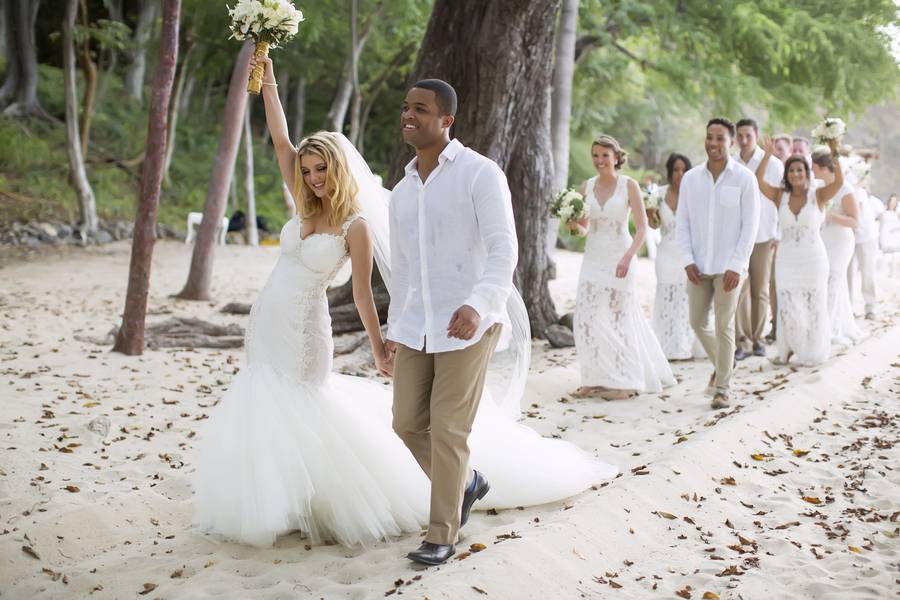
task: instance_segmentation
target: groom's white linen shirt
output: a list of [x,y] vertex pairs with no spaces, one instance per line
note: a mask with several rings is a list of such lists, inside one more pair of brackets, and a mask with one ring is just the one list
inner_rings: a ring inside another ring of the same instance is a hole
[[701,273],[707,275],[719,275],[729,270],[742,275],[746,272],[757,234],[760,197],[756,176],[748,169],[730,157],[718,179],[714,181],[706,161],[690,170],[683,176],[679,193],[680,198],[676,214],[677,226],[676,234],[684,268],[695,263]]
[[[765,198],[760,198],[760,210],[759,225],[755,243],[762,243],[778,238],[778,214],[774,203]],[[770,185],[777,188],[783,185],[784,166],[780,159],[770,155],[764,175],[764,180]],[[745,163],[741,157],[739,151],[733,156],[737,161],[745,166],[755,175],[756,171],[765,155],[765,151],[757,146],[752,157]]]
[[[453,139],[444,149],[435,168],[424,183],[419,177],[416,158],[406,165],[404,178],[392,190],[390,206],[390,236],[392,271],[392,294],[389,308],[387,338],[412,348],[432,353],[459,350],[477,343],[488,328],[495,323],[504,324],[500,345],[504,345],[509,336],[509,321],[506,304],[512,289],[518,250],[510,193],[505,175],[497,164]],[[469,305],[480,314],[481,324],[470,340],[447,337],[447,327],[454,312],[463,305]]]

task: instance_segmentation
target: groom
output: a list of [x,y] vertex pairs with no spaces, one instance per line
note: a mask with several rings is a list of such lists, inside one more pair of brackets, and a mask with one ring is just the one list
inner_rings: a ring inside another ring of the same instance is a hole
[[506,305],[517,260],[517,240],[507,179],[497,164],[449,137],[458,102],[455,90],[443,80],[427,79],[415,83],[408,91],[400,114],[403,139],[416,149],[416,157],[405,167],[405,176],[393,190],[390,205],[390,236],[392,268],[392,285],[386,348],[394,363],[393,427],[432,482],[429,527],[423,543],[407,557],[421,564],[438,565],[454,555],[460,527],[466,523],[472,504],[487,493],[490,485],[484,475],[470,469],[468,439],[484,386],[487,364],[503,332],[509,331]]

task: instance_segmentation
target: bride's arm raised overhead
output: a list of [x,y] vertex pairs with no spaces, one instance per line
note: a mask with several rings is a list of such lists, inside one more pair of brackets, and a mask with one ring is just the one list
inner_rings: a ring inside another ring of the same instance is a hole
[[267,124],[275,150],[282,176],[287,185],[290,192],[296,199],[297,193],[295,186],[295,162],[297,153],[295,145],[290,140],[286,118],[277,91],[272,60],[267,55],[257,59],[255,55],[251,55],[248,74],[258,62],[265,63],[265,70],[262,82],[262,94],[264,102]]
[[828,144],[831,151],[835,177],[831,183],[821,187],[816,190],[816,197],[818,206],[821,210],[840,190],[844,184],[843,171],[840,164],[838,140],[831,139]]
[[773,153],[774,147],[774,142],[771,136],[765,135],[762,139],[762,144],[765,154],[757,168],[755,173],[760,191],[762,195],[770,200],[778,207],[780,204],[781,196],[784,190],[782,187],[774,187],[765,180],[765,176],[769,160]]

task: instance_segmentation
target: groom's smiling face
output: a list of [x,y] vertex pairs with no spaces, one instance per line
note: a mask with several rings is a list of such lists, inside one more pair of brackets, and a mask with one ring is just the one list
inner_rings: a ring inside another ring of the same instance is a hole
[[437,96],[434,91],[413,87],[408,92],[402,106],[401,117],[401,128],[404,141],[415,148],[425,148],[438,143],[443,139],[444,132],[453,123],[453,117],[447,114],[443,114],[439,106]]

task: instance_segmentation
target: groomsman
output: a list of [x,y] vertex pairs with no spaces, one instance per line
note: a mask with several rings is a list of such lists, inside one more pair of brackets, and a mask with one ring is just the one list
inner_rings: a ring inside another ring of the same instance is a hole
[[[777,330],[777,300],[774,268],[770,269],[769,290],[769,302],[771,309],[771,328],[766,340],[771,343],[775,341]],[[774,149],[773,156],[778,159],[783,163],[791,156],[792,152],[793,138],[789,134],[783,133],[777,135],[773,138],[774,144]],[[780,232],[776,230],[776,238],[773,243],[773,263],[777,254],[778,244],[780,237]]]
[[878,218],[884,211],[884,205],[881,200],[871,195],[868,190],[869,182],[868,176],[859,182],[856,193],[859,210],[859,227],[854,231],[856,238],[856,245],[853,259],[848,268],[848,282],[852,298],[854,294],[854,269],[858,268],[861,276],[861,286],[865,309],[865,318],[871,320],[875,318],[875,312],[877,297],[875,278],[875,264],[878,252],[878,237],[879,233]]
[[[766,353],[763,343],[763,334],[768,316],[770,279],[772,260],[778,232],[777,211],[773,202],[760,202],[759,226],[749,263],[749,276],[742,285],[736,317],[737,345],[734,358],[739,361],[749,356],[748,349],[753,355],[765,357]],[[755,173],[765,153],[757,144],[759,134],[757,121],[745,117],[736,123],[736,137],[739,150],[733,155],[735,160]],[[773,157],[767,163],[765,177],[766,182],[775,187],[781,187],[784,171],[784,167],[780,160]]]
[[[728,155],[736,134],[734,124],[725,118],[713,118],[707,124],[705,146],[708,160],[683,175],[677,214],[677,241],[687,276],[691,285],[687,286],[689,301],[691,326],[704,348],[709,359],[716,367],[706,392],[713,394],[712,409],[729,407],[730,382],[734,365],[735,337],[735,313],[739,296],[739,287],[746,272],[757,234],[760,199],[755,174]],[[715,333],[709,325],[709,308],[714,308]]]

